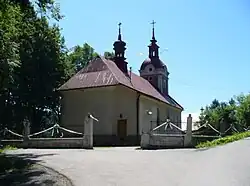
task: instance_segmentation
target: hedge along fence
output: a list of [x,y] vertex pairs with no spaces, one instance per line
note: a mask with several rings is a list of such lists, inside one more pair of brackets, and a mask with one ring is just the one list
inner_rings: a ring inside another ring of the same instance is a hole
[[220,138],[220,136],[199,136],[193,135],[192,138],[192,144],[194,147],[201,143],[212,141]]
[[217,139],[216,139],[212,141],[202,142],[196,145],[197,148],[213,147],[215,146],[222,145],[236,141],[249,137],[250,137],[250,131],[245,131],[247,132],[238,133],[232,134],[234,135],[224,137]]

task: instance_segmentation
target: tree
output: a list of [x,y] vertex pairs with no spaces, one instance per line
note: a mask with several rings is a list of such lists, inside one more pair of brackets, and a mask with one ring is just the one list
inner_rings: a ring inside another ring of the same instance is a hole
[[250,125],[250,94],[245,96],[243,95],[241,95],[237,97],[238,103],[238,107],[236,109],[236,114],[237,120],[239,124],[245,127],[249,127]]
[[[90,61],[99,55],[89,44],[85,43],[81,46],[77,45],[78,46],[73,47],[71,51],[69,52],[68,56],[68,60],[71,61],[71,62],[74,67],[76,72],[77,72],[81,69],[85,67]],[[114,53],[112,52],[104,52],[104,57],[112,60],[114,56]]]
[[112,52],[104,52],[104,56],[107,60],[108,59],[112,60],[115,56],[116,55]]
[[[60,104],[59,103],[60,96],[55,90],[72,75],[72,67],[67,60],[67,51],[64,45],[64,39],[61,37],[59,27],[55,25],[49,26],[46,14],[39,17],[36,12],[34,6],[28,1],[8,1],[0,0],[1,5],[0,10],[0,31],[1,37],[0,46],[0,62],[0,83],[0,104],[5,106],[0,109],[0,121],[3,125],[21,130],[22,126],[21,121],[27,117],[30,121],[34,130],[41,128],[41,118],[48,115],[46,110],[51,110],[59,113]],[[43,11],[48,10],[48,5]],[[48,3],[53,1],[42,1]]]
[[61,20],[63,17],[60,13],[60,8],[59,4],[54,1],[56,0],[12,0],[13,3],[20,5],[23,11],[30,10],[32,9],[32,11],[34,10],[43,17],[45,16],[48,18],[52,18],[56,20],[57,21]]
[[27,116],[32,122],[34,130],[41,128],[40,123],[42,117],[45,113],[45,108],[57,112],[59,105],[59,94],[54,90],[57,88],[71,75],[71,66],[66,60],[66,52],[64,44],[60,34],[60,29],[56,26],[49,27],[48,21],[43,17],[39,19],[34,19],[26,29],[28,35],[24,34],[23,37],[28,39],[23,40],[21,44],[21,48],[20,52],[21,56],[21,66],[18,72],[18,79],[17,83],[19,87],[15,93],[19,104],[19,112],[21,112],[23,116]]
[[[22,121],[27,118],[31,123],[31,129],[34,131],[40,130],[48,125],[57,122],[60,115],[60,96],[56,90],[61,85],[76,71],[88,64],[88,62],[98,55],[91,46],[86,43],[82,46],[75,46],[73,52],[69,53],[64,43],[64,39],[61,35],[59,26],[55,24],[52,26],[49,25],[49,19],[61,20],[62,16],[60,15],[59,6],[52,0],[0,0],[0,106],[0,127],[7,127],[20,133],[23,127]],[[104,57],[112,58],[115,54],[106,52]]]
[[97,54],[92,47],[86,43],[84,43],[83,46],[76,45],[78,46],[73,47],[73,51],[69,53],[68,58],[68,59],[72,64],[74,67],[76,72],[78,71],[87,65],[89,61],[91,61],[93,58],[98,56],[98,52]]
[[20,35],[21,25],[22,13],[20,7],[9,1],[4,0],[0,0],[0,106],[0,125],[6,125],[8,120],[11,119],[12,109],[11,91],[15,84],[15,70],[19,67],[20,63],[20,58],[19,53],[20,43],[17,41]]
[[226,130],[228,128],[233,124],[236,129],[241,130],[250,126],[250,94],[246,95],[240,95],[235,98],[231,98],[228,103],[226,102],[220,102],[216,99],[212,101],[211,105],[206,106],[204,112],[202,112],[199,118],[200,118],[200,124],[204,124],[206,121],[213,126],[219,130],[221,126],[222,122],[227,125],[225,126]]

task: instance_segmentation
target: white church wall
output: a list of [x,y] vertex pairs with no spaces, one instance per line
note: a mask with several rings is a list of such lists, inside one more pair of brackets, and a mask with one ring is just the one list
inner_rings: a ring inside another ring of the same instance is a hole
[[[84,119],[88,112],[89,112],[99,119],[99,123],[94,123],[93,130],[94,135],[117,135],[117,121],[120,119],[127,119],[127,136],[136,136],[137,132],[137,109],[136,105],[137,97],[137,92],[126,87],[122,86],[114,86],[110,87],[94,88],[82,90],[74,90],[62,92],[63,94],[63,98],[62,102],[63,106],[62,113],[62,125],[75,131],[84,132]],[[172,122],[177,116],[181,120],[181,112],[177,109],[170,106],[147,96],[142,95],[140,96],[139,111],[139,133],[142,134],[142,131],[147,132],[152,128],[156,127],[157,115],[157,108],[159,108],[159,119],[161,122],[167,119],[168,114]],[[148,111],[152,112],[152,115],[148,115],[147,112]]]
[[140,134],[148,132],[151,128],[151,121],[156,121],[157,117],[157,105],[154,100],[149,98],[149,97],[142,95],[140,97],[139,115],[139,128]]
[[114,91],[115,87],[103,87],[101,88],[94,88],[82,90],[75,90],[67,91],[63,92],[63,108],[62,121],[62,125],[67,126],[67,127],[77,131],[84,132],[84,126],[83,128],[84,119],[88,112],[94,115],[99,121],[98,123],[94,123],[93,130],[94,135],[112,135],[112,118],[114,118],[114,106],[115,101],[113,97],[114,97]]
[[115,99],[115,107],[113,111],[114,112],[114,116],[113,121],[114,121],[113,126],[113,134],[117,134],[117,120],[122,119],[127,119],[127,135],[136,135],[137,133],[137,117],[136,112],[137,114],[136,106],[137,96],[137,92],[126,87],[122,86],[116,86],[114,91]]
[[168,108],[169,116],[170,121],[176,125],[181,128],[181,110],[171,107]]
[[[140,134],[143,132],[149,131],[151,129],[157,126],[157,122],[156,124],[157,118],[157,108],[159,108],[159,120],[162,121],[166,119],[167,117],[167,112],[166,112],[168,107],[167,105],[157,100],[151,98],[147,96],[142,95],[140,98],[140,118],[139,122],[140,130]],[[147,111],[151,111],[151,116],[150,114],[149,116]]]
[[[156,120],[157,122],[157,108],[159,108],[159,116],[160,124],[165,121],[166,121],[169,115],[171,121],[175,121],[177,123],[181,123],[181,111],[164,103],[157,100],[151,98],[147,96],[141,96],[140,99],[140,113],[139,126],[140,134],[142,134],[142,132],[147,132],[151,129],[156,127],[157,125]],[[147,111],[149,111],[153,114],[149,115],[147,114]]]

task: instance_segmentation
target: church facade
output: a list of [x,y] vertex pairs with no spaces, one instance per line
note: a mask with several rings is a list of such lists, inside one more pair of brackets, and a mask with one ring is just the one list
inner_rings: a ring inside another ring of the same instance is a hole
[[111,61],[100,56],[89,62],[89,64],[72,77],[63,85],[58,89],[62,95],[62,113],[61,124],[67,128],[84,133],[84,126],[83,124],[85,116],[89,113],[98,118],[99,122],[94,123],[93,134],[94,132],[94,145],[138,145],[140,142],[140,137],[142,133],[147,132],[161,123],[159,122],[169,119],[181,128],[181,114],[183,107],[179,104],[169,95],[168,86],[168,79],[169,73],[167,67],[159,58],[159,47],[155,38],[154,29],[150,45],[148,58],[143,62],[139,71],[140,76],[128,70],[125,56],[126,44],[122,39],[120,27],[119,28],[118,40],[113,43],[115,56]]

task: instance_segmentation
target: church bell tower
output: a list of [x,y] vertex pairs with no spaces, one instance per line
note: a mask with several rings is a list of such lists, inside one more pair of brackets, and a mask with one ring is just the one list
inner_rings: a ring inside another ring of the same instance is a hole
[[160,60],[159,55],[159,48],[161,48],[157,45],[157,41],[155,38],[155,30],[154,26],[156,22],[154,20],[151,24],[153,25],[152,32],[152,38],[150,41],[150,45],[148,46],[149,50],[148,58],[144,60],[139,71],[140,72],[140,76],[147,80],[164,96],[168,95],[168,79],[169,73],[165,64]]
[[119,27],[118,40],[114,42],[114,45],[113,43],[115,54],[114,61],[118,67],[123,73],[128,74],[127,64],[129,64],[124,60],[126,60],[125,56],[126,44],[123,40],[122,42],[121,31],[121,23],[118,24]]

